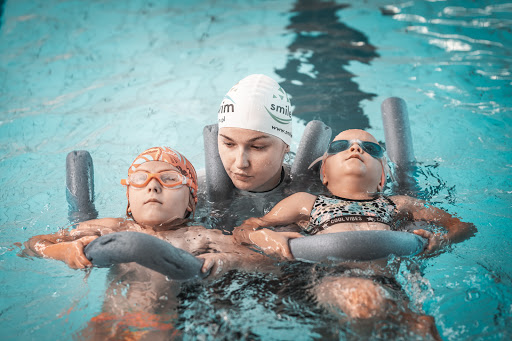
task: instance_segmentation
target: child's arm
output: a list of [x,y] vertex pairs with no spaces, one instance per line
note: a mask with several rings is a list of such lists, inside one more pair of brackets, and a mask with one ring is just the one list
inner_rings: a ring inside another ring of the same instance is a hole
[[196,256],[204,260],[201,270],[202,273],[209,273],[207,278],[214,278],[232,269],[249,271],[264,270],[274,263],[265,255],[255,252],[246,247],[238,246],[243,248],[243,250],[233,250],[233,252],[210,253],[206,253]]
[[288,239],[293,238],[301,237],[300,233],[292,232],[276,232],[262,227],[266,227],[285,225],[308,221],[316,196],[303,192],[299,192],[288,197],[279,202],[269,213],[260,218],[250,218],[243,222],[241,226],[235,228],[233,234],[237,242],[241,244],[251,244],[260,247],[265,253],[277,255],[289,259],[293,258],[288,245]]
[[85,246],[102,234],[103,230],[109,227],[107,225],[117,224],[117,219],[104,218],[80,223],[77,228],[71,231],[63,230],[53,234],[35,236],[29,239],[25,244],[26,248],[37,256],[63,261],[72,268],[83,268],[93,266],[85,256],[83,250]]
[[473,223],[466,223],[448,213],[443,210],[427,204],[425,201],[405,196],[396,196],[391,199],[397,204],[397,208],[401,211],[409,212],[416,221],[427,221],[443,227],[448,231],[445,234],[435,233],[421,229],[414,231],[414,233],[428,239],[429,243],[426,250],[428,252],[433,252],[442,247],[446,243],[459,243],[474,236],[477,230]]

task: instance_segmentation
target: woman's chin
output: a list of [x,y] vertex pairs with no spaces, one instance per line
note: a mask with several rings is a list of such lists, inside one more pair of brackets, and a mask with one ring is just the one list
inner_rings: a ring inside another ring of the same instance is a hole
[[257,186],[256,186],[251,182],[245,181],[241,181],[236,179],[232,179],[232,181],[235,187],[240,190],[249,191],[254,191]]

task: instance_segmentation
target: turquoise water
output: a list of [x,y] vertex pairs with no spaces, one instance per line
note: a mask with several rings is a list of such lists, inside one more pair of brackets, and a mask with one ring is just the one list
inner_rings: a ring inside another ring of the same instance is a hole
[[[383,141],[380,103],[389,96],[400,96],[408,102],[416,158],[420,165],[419,183],[426,197],[438,206],[477,225],[479,235],[434,258],[419,261],[425,276],[421,280],[404,270],[400,278],[415,305],[422,305],[427,314],[434,316],[444,340],[506,340],[512,335],[506,328],[512,321],[511,172],[512,168],[511,119],[512,3],[501,1],[411,1],[398,4],[387,1],[344,2],[300,1],[190,1],[181,3],[158,1],[3,1],[0,31],[0,224],[3,233],[0,238],[0,323],[3,339],[69,339],[100,311],[105,287],[106,269],[96,269],[87,276],[51,260],[19,258],[14,242],[23,242],[34,235],[53,232],[68,225],[65,192],[65,156],[74,149],[89,149],[95,161],[96,205],[102,217],[124,215],[125,195],[118,181],[125,175],[128,160],[146,147],[163,144],[173,146],[188,156],[198,169],[204,168],[202,127],[215,122],[217,107],[224,93],[237,81],[250,73],[263,73],[274,77],[290,92],[295,109],[293,150],[307,121],[320,118],[337,130],[352,127],[366,128]],[[181,324],[186,335],[232,336],[271,339],[312,339],[327,335],[345,338],[351,330],[290,301],[280,306],[276,297],[253,286],[243,292],[237,278],[225,290],[233,294],[231,307],[207,308],[207,302],[222,299],[212,286],[199,291],[197,300],[185,304]]]

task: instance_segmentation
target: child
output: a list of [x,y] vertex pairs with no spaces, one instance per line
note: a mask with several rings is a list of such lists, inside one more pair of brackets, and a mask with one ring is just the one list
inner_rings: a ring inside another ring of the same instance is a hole
[[[118,231],[135,231],[150,234],[167,241],[174,246],[185,250],[205,260],[202,269],[204,273],[211,271],[209,276],[216,276],[228,270],[236,268],[253,268],[266,262],[266,257],[235,243],[232,237],[224,235],[219,230],[210,230],[200,226],[186,226],[187,218],[194,213],[197,197],[197,175],[193,166],[181,153],[166,147],[154,147],[143,152],[137,157],[128,170],[128,178],[120,182],[127,187],[128,206],[127,211],[128,218],[103,218],[80,223],[77,228],[71,231],[64,230],[54,234],[32,237],[26,244],[27,248],[36,255],[63,261],[73,268],[83,268],[93,266],[84,254],[84,247],[99,236]],[[97,323],[119,321],[118,317],[131,316],[135,313],[152,314],[167,313],[175,308],[179,285],[169,281],[161,274],[134,263],[126,263],[113,267],[110,276],[114,279],[108,291],[104,305],[104,312],[93,320]],[[156,331],[169,332],[168,326]],[[120,331],[109,332],[119,336]],[[151,315],[158,319],[161,315]]]
[[[329,196],[317,195],[301,192],[291,195],[280,202],[267,214],[260,218],[251,218],[235,229],[234,236],[239,242],[259,246],[265,253],[288,259],[293,258],[288,245],[289,238],[303,237],[297,232],[276,232],[262,227],[296,224],[301,227],[306,234],[323,234],[355,230],[398,230],[401,223],[413,220],[433,222],[447,229],[446,234],[432,232],[420,229],[413,232],[428,239],[427,253],[433,252],[446,243],[460,242],[474,235],[476,230],[472,224],[465,223],[445,212],[432,206],[427,206],[425,202],[406,196],[387,197],[381,194],[386,181],[385,162],[382,148],[372,135],[362,130],[353,129],[342,132],[335,138],[322,158],[321,175],[322,182],[333,195]],[[379,285],[368,279],[353,277],[341,277],[325,276],[312,290],[319,304],[340,309],[350,318],[366,318],[382,315],[389,306],[383,286]],[[423,324],[425,316],[417,317],[418,324]]]

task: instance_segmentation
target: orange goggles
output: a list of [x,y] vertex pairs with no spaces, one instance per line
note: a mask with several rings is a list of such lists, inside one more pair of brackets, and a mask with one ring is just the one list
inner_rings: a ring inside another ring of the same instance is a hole
[[152,173],[140,170],[141,171],[136,171],[130,174],[127,179],[122,179],[120,184],[127,186],[131,186],[139,188],[145,187],[154,177],[162,186],[170,188],[178,188],[188,184],[189,188],[191,184],[191,180],[190,180],[179,172],[170,170],[157,173]]

